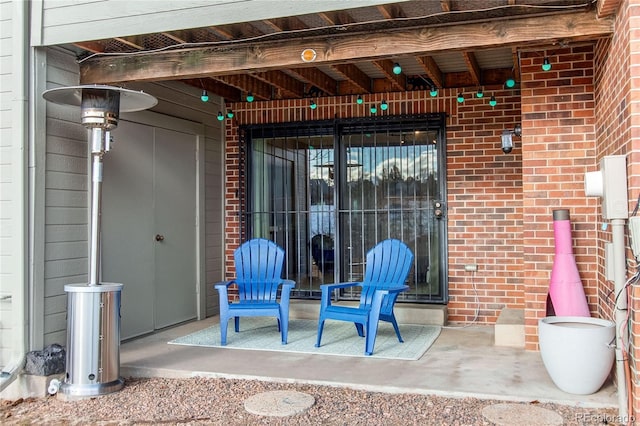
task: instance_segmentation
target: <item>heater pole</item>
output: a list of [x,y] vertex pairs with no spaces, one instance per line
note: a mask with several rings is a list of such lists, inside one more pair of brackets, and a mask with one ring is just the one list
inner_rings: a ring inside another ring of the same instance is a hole
[[100,251],[101,205],[102,175],[103,171],[104,139],[105,133],[103,129],[99,127],[93,127],[91,131],[92,167],[92,189],[91,212],[91,229],[89,245],[89,279],[88,286],[100,285]]

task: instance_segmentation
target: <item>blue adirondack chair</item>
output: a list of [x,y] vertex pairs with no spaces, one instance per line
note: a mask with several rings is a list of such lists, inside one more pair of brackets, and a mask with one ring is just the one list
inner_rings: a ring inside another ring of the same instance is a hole
[[[364,337],[366,331],[365,354],[370,356],[373,352],[378,326],[380,320],[392,323],[399,341],[403,342],[393,310],[394,304],[399,293],[410,289],[405,283],[413,261],[413,254],[406,244],[398,240],[388,239],[379,243],[367,253],[366,260],[364,282],[358,282],[327,284],[321,286],[322,293],[318,327],[316,348],[320,346],[324,323],[328,319],[354,322],[359,337]],[[334,290],[361,285],[361,295],[359,307],[337,306],[331,304],[331,297]]]
[[[235,325],[235,331],[239,332],[241,316],[272,316],[277,318],[278,328],[281,333],[282,344],[287,344],[290,290],[295,287],[295,282],[281,278],[284,261],[284,250],[275,243],[265,239],[253,239],[244,243],[234,251],[234,260],[236,272],[236,279],[215,285],[220,297],[220,319],[221,345],[226,345],[228,320],[234,317]],[[239,298],[237,302],[230,303],[228,299],[228,287],[233,284],[237,285]],[[277,300],[278,290],[281,286],[280,301]]]

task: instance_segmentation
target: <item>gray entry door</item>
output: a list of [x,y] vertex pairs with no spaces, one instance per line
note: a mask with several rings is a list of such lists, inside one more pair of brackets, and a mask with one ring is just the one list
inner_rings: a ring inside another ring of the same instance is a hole
[[196,135],[122,121],[113,133],[115,141],[113,150],[105,155],[102,216],[102,281],[122,283],[121,338],[126,339],[195,318],[197,314],[196,209]]

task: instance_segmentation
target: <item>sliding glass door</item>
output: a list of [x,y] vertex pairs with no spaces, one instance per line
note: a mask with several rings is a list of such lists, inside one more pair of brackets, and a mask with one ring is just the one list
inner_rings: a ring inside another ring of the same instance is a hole
[[[444,183],[443,127],[441,116],[428,116],[362,122],[338,121],[294,125],[245,128],[247,181],[245,208],[246,238],[264,237],[275,241],[285,249],[287,254],[286,276],[297,281],[295,297],[314,298],[319,296],[319,286],[324,283],[362,280],[366,251],[385,238],[397,238],[409,245],[416,257],[409,280],[410,291],[402,295],[401,301],[446,302],[446,225]],[[341,295],[346,299],[357,298],[359,294],[348,292]]]

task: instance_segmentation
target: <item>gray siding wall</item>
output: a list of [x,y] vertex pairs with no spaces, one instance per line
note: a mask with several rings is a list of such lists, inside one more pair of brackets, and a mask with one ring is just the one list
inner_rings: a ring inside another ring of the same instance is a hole
[[26,197],[24,192],[26,185],[26,128],[27,124],[26,91],[26,81],[23,66],[26,60],[26,51],[25,40],[22,36],[22,24],[19,20],[22,3],[13,1],[0,1],[0,370],[17,360],[24,353],[24,343],[20,336],[24,320],[25,304],[23,287],[26,282]]
[[[87,242],[88,204],[87,181],[88,164],[87,159],[87,130],[81,125],[79,108],[69,107],[46,103],[46,176],[45,191],[44,318],[44,346],[54,343],[66,344],[66,295],[63,285],[73,283],[83,283],[87,281]],[[206,272],[206,305],[203,309],[207,315],[217,314],[217,300],[209,283],[221,279],[223,243],[222,238],[222,165],[224,148],[221,125],[214,117],[221,108],[220,100],[211,100],[206,104],[200,102],[200,90],[176,83],[128,85],[132,89],[143,90],[157,97],[160,103],[153,111],[204,124],[205,128],[205,188],[201,191],[209,195],[205,197],[206,249],[205,256]],[[58,49],[48,49],[46,70],[48,88],[64,85],[78,85],[78,67],[73,56]]]
[[99,0],[45,0],[41,2],[34,2],[32,20],[35,24],[32,33],[32,44],[37,45],[49,45],[114,37],[210,26],[298,15],[404,1],[408,0],[325,0],[321,1],[265,0],[193,0],[169,1],[163,0],[147,1]]
[[[44,269],[43,283],[44,293],[44,311],[40,320],[43,324],[43,346],[55,343],[66,345],[66,295],[63,285],[87,282],[87,235],[88,213],[87,177],[88,165],[87,161],[88,139],[87,131],[80,123],[80,109],[46,102],[45,106],[46,110],[46,137],[44,163],[35,165],[45,169],[44,197]],[[74,85],[79,84],[78,68],[73,55],[59,49],[48,49],[46,57],[46,88]]]

